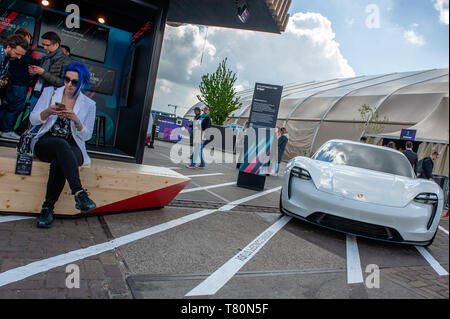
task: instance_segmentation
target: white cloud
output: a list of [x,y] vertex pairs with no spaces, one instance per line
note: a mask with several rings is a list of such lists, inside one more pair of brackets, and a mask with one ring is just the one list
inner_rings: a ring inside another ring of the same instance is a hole
[[449,25],[449,0],[433,0],[434,6],[437,11],[439,11],[439,16],[440,22],[444,24]]
[[[184,25],[177,28],[166,26],[163,48],[160,61],[157,85],[154,101],[154,108],[159,108],[169,104],[182,105],[186,110],[197,102],[196,96],[199,92],[198,88],[202,75],[215,72],[222,59],[227,58],[227,67],[237,74],[235,87],[241,90],[253,88],[255,82],[261,82],[281,85],[294,82],[305,82],[315,80],[323,80],[340,77],[351,77],[356,74],[341,52],[330,22],[327,18],[318,13],[296,13],[291,16],[286,31],[280,35],[260,32],[211,27],[207,28],[190,25]],[[203,61],[199,63],[203,53]]]
[[404,39],[406,39],[406,41],[414,45],[419,46],[423,46],[425,43],[423,36],[419,35],[413,30],[405,30],[403,34]]

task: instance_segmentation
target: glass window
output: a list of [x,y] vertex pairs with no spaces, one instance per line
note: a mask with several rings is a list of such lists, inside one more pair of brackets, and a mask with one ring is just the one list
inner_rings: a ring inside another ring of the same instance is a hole
[[313,159],[332,163],[373,170],[396,175],[408,177],[414,177],[411,166],[407,158],[400,153],[373,147],[363,144],[357,144],[335,141],[337,142],[327,142],[314,154]]

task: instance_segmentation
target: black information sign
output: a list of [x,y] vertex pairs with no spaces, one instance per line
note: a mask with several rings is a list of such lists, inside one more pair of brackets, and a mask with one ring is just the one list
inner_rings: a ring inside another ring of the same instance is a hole
[[26,154],[18,153],[17,156],[15,174],[22,175],[26,175],[30,176],[31,174],[32,164],[33,160],[33,156],[29,154]]
[[249,119],[249,127],[258,128],[275,128],[277,120],[279,108],[283,87],[281,86],[257,83],[256,83],[253,97]]
[[283,87],[275,85],[256,83],[253,97],[249,119],[249,129],[246,131],[254,130],[254,140],[250,140],[247,135],[244,141],[244,162],[240,164],[240,169],[236,186],[256,190],[263,190],[264,188],[266,171],[268,166],[268,162],[270,157],[270,149],[273,138],[277,138],[273,134],[273,129],[276,125]]

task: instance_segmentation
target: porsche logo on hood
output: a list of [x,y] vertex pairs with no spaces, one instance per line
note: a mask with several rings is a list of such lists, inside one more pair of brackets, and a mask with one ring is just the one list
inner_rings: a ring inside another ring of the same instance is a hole
[[359,199],[362,199],[364,195],[360,193],[358,193],[357,196]]

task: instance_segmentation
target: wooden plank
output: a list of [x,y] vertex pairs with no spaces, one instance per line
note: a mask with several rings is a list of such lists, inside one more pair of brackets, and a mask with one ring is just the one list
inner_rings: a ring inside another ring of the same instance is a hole
[[[83,187],[90,193],[90,197],[99,207],[182,183],[188,182],[190,179],[179,173],[167,168],[97,159],[92,159],[91,167],[80,167],[80,176]],[[49,164],[36,160],[33,163],[31,176],[15,175],[16,153],[13,148],[0,147],[0,211],[38,214],[44,201],[49,170]],[[55,214],[66,215],[75,215],[80,213],[75,208],[75,202],[67,182],[65,187],[55,207]]]

